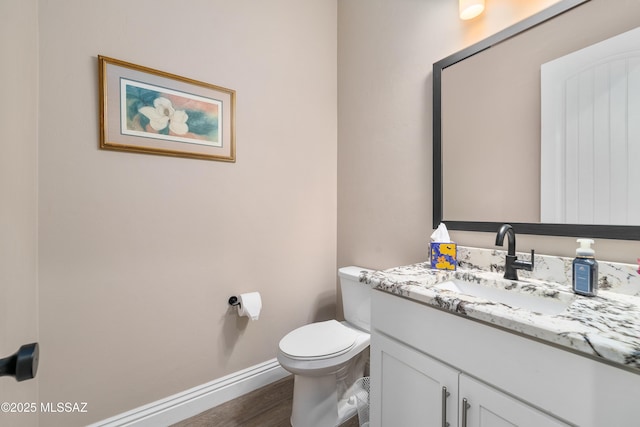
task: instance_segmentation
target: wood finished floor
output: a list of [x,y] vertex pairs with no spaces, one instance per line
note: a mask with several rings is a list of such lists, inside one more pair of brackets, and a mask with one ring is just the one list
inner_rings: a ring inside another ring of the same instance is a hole
[[[289,419],[291,414],[293,390],[293,375],[281,380],[216,407],[173,425],[172,427],[207,427],[211,426],[220,427],[291,427]],[[359,423],[356,416],[339,427],[358,427]]]

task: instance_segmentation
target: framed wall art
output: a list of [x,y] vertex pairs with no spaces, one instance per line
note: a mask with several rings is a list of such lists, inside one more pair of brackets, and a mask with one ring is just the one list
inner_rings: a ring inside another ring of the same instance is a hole
[[100,148],[105,149],[185,157],[230,162],[235,162],[235,91],[230,89],[98,55],[100,91]]

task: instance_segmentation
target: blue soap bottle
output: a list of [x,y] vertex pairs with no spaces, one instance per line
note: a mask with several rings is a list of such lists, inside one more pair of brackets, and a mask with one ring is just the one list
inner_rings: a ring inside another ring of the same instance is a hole
[[595,253],[591,246],[595,242],[591,239],[576,239],[580,246],[576,250],[576,257],[573,262],[572,267],[572,283],[573,291],[577,294],[588,296],[596,296],[598,283],[598,264],[594,257]]

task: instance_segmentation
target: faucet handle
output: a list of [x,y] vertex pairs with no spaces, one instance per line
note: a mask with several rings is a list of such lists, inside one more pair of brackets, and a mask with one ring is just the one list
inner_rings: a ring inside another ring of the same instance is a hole
[[535,264],[535,253],[534,249],[531,249],[531,258],[529,262],[523,261],[522,264],[523,268],[528,271],[533,271]]
[[[514,270],[521,269],[529,271],[533,271],[535,263],[535,252],[532,248],[531,253],[531,261],[526,261],[519,259],[516,257],[512,257],[507,256],[507,264]],[[517,280],[517,276],[515,279],[510,273],[509,277],[504,277],[510,279]],[[510,260],[511,257],[511,261]]]

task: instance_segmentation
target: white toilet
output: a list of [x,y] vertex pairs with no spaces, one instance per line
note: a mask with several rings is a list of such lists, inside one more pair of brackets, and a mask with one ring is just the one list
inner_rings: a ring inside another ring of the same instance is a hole
[[363,376],[368,362],[370,338],[370,318],[371,286],[359,281],[361,272],[370,270],[353,266],[339,269],[339,273],[345,321],[341,322],[334,320],[314,323],[300,327],[289,333],[280,341],[277,359],[283,368],[294,374],[294,391],[291,423],[293,427],[333,427],[337,426],[355,414],[357,407],[350,390],[357,379]]

